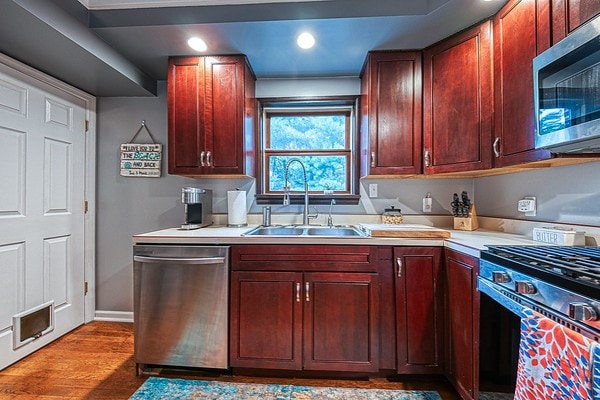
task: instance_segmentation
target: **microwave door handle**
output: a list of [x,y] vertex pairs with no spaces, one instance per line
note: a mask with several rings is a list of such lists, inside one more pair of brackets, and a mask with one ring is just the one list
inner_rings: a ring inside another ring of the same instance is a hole
[[149,263],[172,264],[179,264],[177,265],[186,264],[204,265],[217,264],[225,264],[225,257],[208,257],[186,258],[159,257],[134,256],[134,261],[138,262]]

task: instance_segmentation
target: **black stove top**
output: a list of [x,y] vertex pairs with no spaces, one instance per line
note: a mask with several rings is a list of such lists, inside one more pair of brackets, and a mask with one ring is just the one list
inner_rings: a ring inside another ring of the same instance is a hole
[[600,299],[600,247],[571,247],[549,246],[488,246],[488,249],[481,252],[481,259],[516,270],[520,272],[588,296],[595,299]]

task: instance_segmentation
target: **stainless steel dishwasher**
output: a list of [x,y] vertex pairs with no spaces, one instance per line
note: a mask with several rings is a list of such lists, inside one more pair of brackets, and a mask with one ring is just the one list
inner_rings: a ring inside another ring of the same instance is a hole
[[133,261],[134,279],[134,348],[137,373],[146,365],[154,365],[224,369],[228,368],[228,312],[229,246],[182,246],[160,245],[135,245]]

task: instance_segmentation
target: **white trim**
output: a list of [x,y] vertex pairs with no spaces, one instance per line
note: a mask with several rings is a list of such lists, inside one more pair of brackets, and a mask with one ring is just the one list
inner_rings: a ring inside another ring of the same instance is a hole
[[89,128],[86,134],[85,177],[84,195],[88,203],[88,212],[84,218],[84,278],[88,283],[89,291],[85,297],[84,318],[85,323],[92,321],[95,311],[95,188],[96,184],[95,180],[96,154],[96,98],[88,93],[67,84],[16,60],[0,52],[0,63],[5,65],[37,81],[51,86],[78,98],[86,104],[86,117],[89,122]]
[[117,0],[78,0],[90,10],[130,9],[141,8],[177,7],[204,6],[242,5],[247,4],[280,3],[301,2],[330,1],[332,0],[171,0],[167,1],[163,0],[131,0],[127,1]]
[[133,312],[117,311],[98,310],[95,314],[94,321],[120,322],[124,322],[133,323]]

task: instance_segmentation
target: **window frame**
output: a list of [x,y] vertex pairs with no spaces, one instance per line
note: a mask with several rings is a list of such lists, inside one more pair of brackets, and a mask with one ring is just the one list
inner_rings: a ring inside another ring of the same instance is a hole
[[[344,155],[347,160],[346,186],[348,191],[336,191],[332,193],[325,193],[321,190],[317,191],[309,190],[311,204],[329,204],[331,199],[335,199],[337,204],[358,204],[360,197],[358,193],[358,150],[359,152],[357,127],[358,109],[358,96],[341,96],[337,97],[258,99],[260,111],[260,126],[257,143],[257,154],[259,158],[257,165],[257,204],[280,204],[283,197],[283,191],[269,191],[269,160],[271,156],[300,155]],[[302,114],[316,115],[321,114],[343,114],[346,118],[346,147],[342,149],[314,150],[310,149],[294,151],[286,150],[272,150],[267,148],[267,140],[271,140],[268,134],[271,115],[300,115]],[[303,193],[293,192],[291,198],[293,204],[301,203],[303,199]]]

